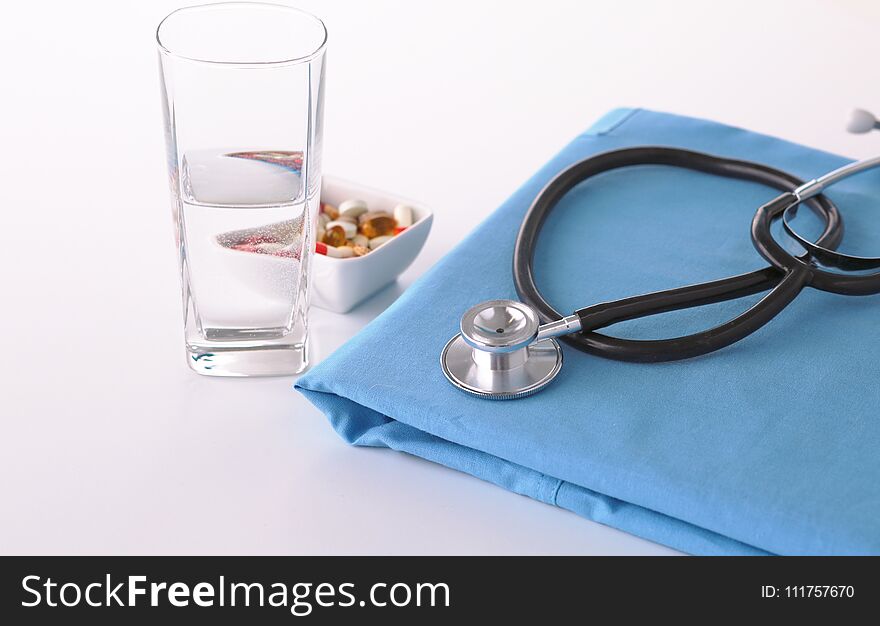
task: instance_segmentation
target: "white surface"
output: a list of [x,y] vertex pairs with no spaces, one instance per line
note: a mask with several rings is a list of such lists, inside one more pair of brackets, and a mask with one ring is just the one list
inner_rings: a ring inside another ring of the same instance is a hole
[[[16,2],[4,11],[0,162],[3,204],[2,415],[0,442],[0,553],[664,553],[668,550],[438,466],[397,453],[346,447],[323,417],[291,390],[292,379],[214,380],[190,374],[183,361],[180,310],[164,160],[153,28],[180,0],[150,2]],[[880,6],[870,0],[811,2],[443,2],[301,2],[325,18],[330,32],[324,171],[421,200],[435,210],[435,229],[422,254],[399,283],[347,316],[314,313],[315,351],[320,359],[357,331],[570,139],[611,106],[638,105],[719,119],[854,156],[872,155],[880,146],[877,136],[847,136],[843,130],[851,106],[880,110],[880,85],[873,79]]]

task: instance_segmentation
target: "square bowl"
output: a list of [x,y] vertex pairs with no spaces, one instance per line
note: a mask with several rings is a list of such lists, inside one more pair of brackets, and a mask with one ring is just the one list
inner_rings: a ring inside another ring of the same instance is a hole
[[399,196],[333,177],[323,176],[321,201],[336,206],[345,200],[358,199],[365,201],[371,211],[392,211],[397,204],[406,204],[413,209],[413,224],[383,245],[360,257],[338,258],[315,254],[313,258],[312,290],[311,301],[315,306],[339,313],[348,312],[358,304],[392,282],[411,265],[424,245],[431,228],[433,216],[431,210],[421,204]]

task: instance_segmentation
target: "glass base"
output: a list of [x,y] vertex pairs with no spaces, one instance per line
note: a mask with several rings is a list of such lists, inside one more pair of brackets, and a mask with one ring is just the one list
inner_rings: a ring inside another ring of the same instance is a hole
[[308,353],[307,342],[297,344],[272,346],[268,345],[247,348],[243,347],[213,346],[203,344],[187,346],[187,363],[192,370],[202,375],[224,377],[246,377],[294,375],[303,372],[308,366]]

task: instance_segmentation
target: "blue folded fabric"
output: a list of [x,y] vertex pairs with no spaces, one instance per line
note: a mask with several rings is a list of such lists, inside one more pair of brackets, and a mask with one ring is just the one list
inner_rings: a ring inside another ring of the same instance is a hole
[[[734,346],[700,358],[664,364],[633,364],[600,359],[565,346],[565,365],[555,382],[535,397],[498,403],[470,397],[448,384],[439,367],[439,351],[456,331],[463,310],[491,298],[516,298],[511,275],[512,247],[522,216],[540,189],[560,170],[589,155],[630,145],[670,145],[763,162],[808,179],[847,162],[844,158],[718,123],[637,109],[614,110],[569,145],[363,331],[297,382],[297,388],[325,413],[342,438],[355,445],[384,446],[426,458],[619,529],[695,554],[880,554],[880,297],[840,297],[808,289],[771,324]],[[766,265],[750,244],[749,225],[756,208],[778,193],[759,185],[661,166],[644,166],[606,173],[577,186],[547,219],[534,262],[539,285],[558,310],[570,312],[587,304],[746,272]],[[880,236],[877,204],[880,176],[870,172],[834,187],[830,194],[843,211],[847,228],[844,250],[867,255]],[[669,337],[713,326],[740,313],[759,296],[623,323],[607,329],[610,335],[644,338]]]

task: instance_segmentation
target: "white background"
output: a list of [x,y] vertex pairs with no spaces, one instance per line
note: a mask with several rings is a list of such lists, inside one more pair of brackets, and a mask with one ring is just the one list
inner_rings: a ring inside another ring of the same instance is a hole
[[[188,372],[183,359],[180,308],[164,160],[154,29],[163,16],[182,2],[79,2],[14,3],[4,8],[0,38],[0,163],[2,303],[0,310],[0,553],[665,553],[669,550],[421,460],[393,452],[346,447],[319,413],[291,390],[292,379],[212,380]],[[857,157],[875,153],[877,138],[849,136],[842,131],[850,107],[880,108],[877,75],[880,5],[870,0],[723,2],[300,2],[326,20],[330,33],[326,117],[325,172],[422,200],[437,212],[434,231],[417,263],[394,286],[348,316],[314,313],[316,358],[321,359],[379,312],[562,146],[610,107],[641,106],[712,118]]]

